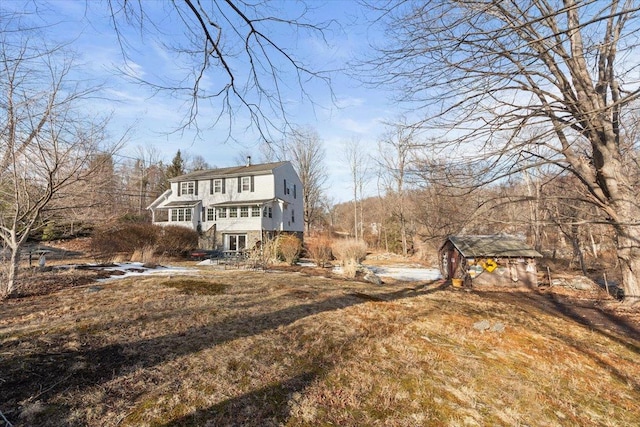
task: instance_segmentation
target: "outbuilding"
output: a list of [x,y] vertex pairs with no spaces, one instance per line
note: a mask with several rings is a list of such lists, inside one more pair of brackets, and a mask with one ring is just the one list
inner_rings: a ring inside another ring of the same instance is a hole
[[522,239],[509,235],[467,235],[465,236],[449,236],[439,249],[441,269],[444,278],[451,279],[454,286],[467,285],[484,285],[537,287],[538,283],[537,270],[537,259],[543,256],[532,248]]

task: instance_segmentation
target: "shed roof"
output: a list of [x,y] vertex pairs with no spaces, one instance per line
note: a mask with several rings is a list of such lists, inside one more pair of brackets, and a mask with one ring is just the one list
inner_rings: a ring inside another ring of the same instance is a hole
[[448,239],[465,258],[488,257],[507,257],[542,258],[541,254],[532,248],[524,241],[514,236],[506,235],[471,235],[467,236],[450,236]]

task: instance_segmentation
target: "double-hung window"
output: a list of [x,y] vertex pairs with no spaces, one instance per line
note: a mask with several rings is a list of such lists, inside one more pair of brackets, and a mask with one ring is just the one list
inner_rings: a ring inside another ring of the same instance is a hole
[[208,209],[207,207],[206,217],[206,221],[215,221],[215,208],[209,207]]
[[192,181],[188,182],[181,182],[180,185],[180,191],[182,195],[188,195],[195,194],[195,183]]
[[245,206],[241,207],[240,208],[240,217],[246,218],[249,217],[249,207]]
[[222,207],[224,208],[218,208],[218,218],[227,218],[227,212],[226,208]]
[[216,193],[222,193],[223,183],[222,184],[222,179],[214,179],[213,182],[213,192]]
[[238,216],[237,207],[230,207],[229,210],[229,217],[232,218],[237,218]]
[[247,192],[251,191],[251,176],[241,177],[241,191],[243,192]]
[[254,206],[253,208],[252,206],[251,216],[254,217],[259,217],[260,215],[260,207],[258,206]]

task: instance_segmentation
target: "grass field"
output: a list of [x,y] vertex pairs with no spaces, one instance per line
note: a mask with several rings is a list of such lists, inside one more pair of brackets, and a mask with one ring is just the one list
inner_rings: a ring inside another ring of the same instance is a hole
[[0,411],[15,426],[513,426],[632,426],[640,420],[640,346],[638,322],[599,311],[601,319],[585,321],[580,308],[586,302],[571,297],[515,291],[462,291],[449,288],[440,282],[384,285],[380,286],[296,272],[219,270],[202,270],[199,276],[150,277],[118,280],[101,284],[76,282],[74,287],[0,302]]

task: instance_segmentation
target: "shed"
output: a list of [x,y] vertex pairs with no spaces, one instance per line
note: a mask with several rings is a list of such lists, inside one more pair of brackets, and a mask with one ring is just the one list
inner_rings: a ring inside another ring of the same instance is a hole
[[468,235],[464,236],[449,236],[439,249],[441,269],[444,278],[451,279],[462,279],[465,285],[485,285],[537,287],[537,271],[536,260],[543,256],[532,248],[522,239],[509,235]]

